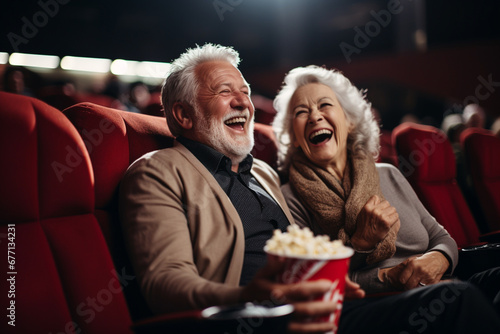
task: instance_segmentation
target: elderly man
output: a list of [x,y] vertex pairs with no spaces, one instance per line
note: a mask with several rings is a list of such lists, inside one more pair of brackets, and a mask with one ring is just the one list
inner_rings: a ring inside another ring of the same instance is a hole
[[[283,230],[294,221],[281,194],[278,176],[269,166],[249,155],[253,145],[253,124],[254,108],[250,99],[250,89],[237,67],[240,58],[234,49],[208,44],[187,51],[172,63],[172,68],[163,86],[162,99],[168,125],[176,140],[173,147],[147,154],[132,164],[123,179],[120,191],[121,216],[124,234],[132,262],[145,298],[153,312],[159,313],[203,308],[213,305],[227,305],[252,301],[282,301],[294,304],[295,316],[288,328],[293,332],[325,332],[333,329],[333,323],[300,321],[307,316],[329,314],[337,308],[335,303],[310,301],[314,296],[323,294],[331,288],[328,281],[305,282],[287,285],[274,283],[273,279],[282,264],[277,262],[267,263],[263,247],[275,228]],[[443,289],[429,287],[424,301],[417,292],[403,298],[412,308],[404,310],[395,303],[399,296],[387,298],[380,302],[368,302],[344,312],[341,321],[347,324],[346,329],[361,332],[376,324],[392,330],[411,327],[406,318],[416,309],[415,301],[429,302],[439,296]],[[475,291],[462,284],[455,288],[458,295],[451,298],[461,301]],[[364,293],[357,285],[348,281],[346,297],[363,297]],[[370,318],[369,326],[364,322],[348,320],[365,316]],[[390,312],[397,321],[397,327],[385,320]],[[440,312],[446,314],[463,304],[456,302],[457,306]],[[433,328],[442,321],[434,321],[426,327]],[[416,321],[423,316],[416,314]]]

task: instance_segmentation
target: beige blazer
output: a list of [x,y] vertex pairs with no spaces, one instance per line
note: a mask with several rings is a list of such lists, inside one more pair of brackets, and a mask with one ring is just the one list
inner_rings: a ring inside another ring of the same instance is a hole
[[[120,188],[120,215],[129,255],[143,293],[152,311],[157,314],[167,312],[204,308],[213,305],[238,303],[241,290],[238,286],[243,262],[245,244],[242,223],[236,210],[225,193],[215,179],[195,156],[181,144],[176,142],[174,147],[149,153],[139,159],[130,166],[123,179]],[[252,174],[261,185],[279,204],[290,222],[293,220],[280,189],[279,178],[275,171],[262,161],[254,159]]]

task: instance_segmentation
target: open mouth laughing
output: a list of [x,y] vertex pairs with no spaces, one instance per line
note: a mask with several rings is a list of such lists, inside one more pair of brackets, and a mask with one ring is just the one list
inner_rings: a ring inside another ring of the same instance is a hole
[[333,134],[332,130],[326,129],[318,129],[320,130],[313,131],[309,136],[309,140],[312,144],[317,145],[323,143],[327,141],[331,138]]
[[248,113],[243,114],[242,116],[241,112],[239,115],[228,115],[226,120],[224,120],[224,124],[234,130],[243,131],[246,123],[249,117]]

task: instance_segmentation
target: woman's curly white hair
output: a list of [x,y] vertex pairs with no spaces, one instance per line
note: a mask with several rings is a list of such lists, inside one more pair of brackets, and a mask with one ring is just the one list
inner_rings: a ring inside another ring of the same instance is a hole
[[275,98],[273,104],[277,114],[272,125],[279,142],[278,166],[281,171],[287,172],[292,157],[298,149],[292,145],[294,138],[290,101],[297,88],[312,83],[324,84],[333,90],[345,113],[347,120],[353,127],[348,136],[347,145],[347,150],[354,156],[371,154],[375,159],[378,155],[380,146],[379,142],[380,129],[371,109],[371,104],[365,99],[365,91],[359,90],[339,71],[311,65],[306,67],[299,67],[292,70],[286,75],[281,89]]

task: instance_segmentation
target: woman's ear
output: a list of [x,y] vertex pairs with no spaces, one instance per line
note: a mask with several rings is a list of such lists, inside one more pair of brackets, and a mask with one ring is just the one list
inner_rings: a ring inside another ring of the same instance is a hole
[[192,116],[193,116],[192,110],[189,110],[193,108],[192,107],[186,103],[182,102],[175,102],[172,108],[173,115],[176,120],[182,128],[186,130],[190,130],[192,128],[193,124]]

